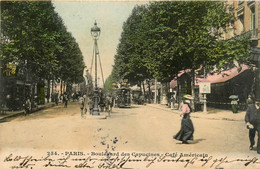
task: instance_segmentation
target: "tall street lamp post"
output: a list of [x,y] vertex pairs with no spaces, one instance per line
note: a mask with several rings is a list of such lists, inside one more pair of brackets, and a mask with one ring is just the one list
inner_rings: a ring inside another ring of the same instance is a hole
[[98,27],[96,22],[95,22],[93,27],[91,29],[91,34],[94,40],[94,50],[95,66],[95,80],[94,97],[94,106],[93,110],[92,115],[100,115],[99,111],[98,102],[99,96],[97,84],[97,57],[99,53],[98,48],[97,41],[99,37],[100,33],[100,28]]

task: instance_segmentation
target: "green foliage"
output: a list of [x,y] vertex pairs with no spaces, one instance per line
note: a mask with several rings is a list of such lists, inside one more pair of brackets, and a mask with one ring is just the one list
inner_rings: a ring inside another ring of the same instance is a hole
[[40,104],[45,104],[45,91],[44,87],[41,87],[40,90]]
[[147,78],[156,78],[162,81],[168,81],[172,79],[173,75],[184,69],[191,69],[195,70],[205,65],[208,69],[217,66],[219,69],[228,67],[235,59],[240,63],[247,62],[249,58],[249,54],[250,46],[248,37],[225,40],[221,40],[226,26],[234,20],[233,14],[227,12],[228,7],[224,2],[214,1],[166,1],[164,2],[152,2],[146,6],[138,6],[134,8],[132,13],[123,26],[123,30],[115,59],[115,64],[112,74],[115,79],[129,78],[134,82],[139,80],[143,80]]
[[142,25],[140,24],[143,16],[143,14],[146,10],[146,6],[136,6],[132,11],[131,15],[124,24],[123,27],[123,31],[121,35],[120,43],[118,46],[117,50],[117,54],[115,57],[115,63],[113,68],[112,75],[114,80],[117,81],[121,79],[128,79],[129,84],[130,83],[138,83],[138,82],[143,80],[148,77],[149,77],[149,71],[146,67],[142,66],[144,65],[143,58],[144,58],[143,51],[143,43],[144,43],[141,35],[142,33]]
[[226,69],[237,66],[237,65],[234,64],[234,59],[239,65],[242,64],[249,63],[250,61],[250,39],[249,35],[244,37],[239,38],[235,38],[228,40],[220,40],[215,44],[215,48],[211,49],[213,50],[208,51],[208,55],[212,56],[210,61],[211,63],[207,65],[206,66],[207,69],[212,69],[213,65],[218,70],[220,71],[222,69]]
[[112,86],[115,81],[112,76],[111,74],[105,81],[105,87],[104,87],[106,91],[110,91],[113,90],[113,86]]
[[2,23],[2,35],[8,38],[11,42],[1,45],[1,53],[0,57],[4,63],[15,61],[23,63],[26,61],[31,70],[35,73],[36,76],[46,79],[56,79],[60,78],[69,83],[76,82],[81,82],[83,73],[84,66],[83,57],[78,45],[70,33],[68,33],[62,21],[62,20],[54,10],[52,3],[47,1],[37,1],[33,2],[27,1],[17,1],[11,2],[6,1],[1,3],[2,9],[1,13]]

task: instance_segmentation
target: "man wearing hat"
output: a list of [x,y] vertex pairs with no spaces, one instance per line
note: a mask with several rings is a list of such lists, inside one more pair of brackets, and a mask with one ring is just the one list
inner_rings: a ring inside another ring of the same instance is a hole
[[250,145],[249,149],[252,150],[255,143],[255,141],[254,141],[256,130],[258,133],[257,149],[257,153],[260,154],[260,103],[259,101],[255,101],[255,104],[251,104],[248,108],[246,112],[245,119],[246,124],[248,129],[249,129],[249,135]]

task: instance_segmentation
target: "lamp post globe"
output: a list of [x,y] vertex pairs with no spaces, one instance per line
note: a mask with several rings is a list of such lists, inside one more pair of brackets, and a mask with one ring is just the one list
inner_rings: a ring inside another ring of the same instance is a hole
[[98,40],[98,39],[100,35],[101,30],[100,29],[97,25],[96,20],[94,24],[94,25],[91,29],[91,34],[94,40]]
[[95,22],[93,27],[91,29],[91,34],[93,38],[94,42],[94,50],[95,66],[95,78],[94,95],[94,106],[93,110],[92,115],[100,115],[99,110],[98,104],[99,98],[99,94],[97,84],[97,56],[99,52],[98,53],[98,48],[97,41],[99,37],[100,33],[101,32],[99,27],[98,27],[96,22]]

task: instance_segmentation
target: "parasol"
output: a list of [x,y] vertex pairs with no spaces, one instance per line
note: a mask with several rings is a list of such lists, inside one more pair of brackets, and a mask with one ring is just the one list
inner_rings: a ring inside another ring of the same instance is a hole
[[182,98],[189,99],[193,99],[192,95],[186,94],[182,96],[184,97]]
[[232,95],[228,97],[230,98],[228,99],[238,99],[238,95]]

